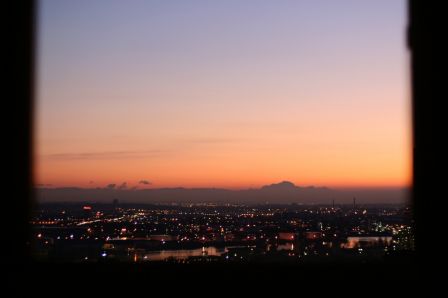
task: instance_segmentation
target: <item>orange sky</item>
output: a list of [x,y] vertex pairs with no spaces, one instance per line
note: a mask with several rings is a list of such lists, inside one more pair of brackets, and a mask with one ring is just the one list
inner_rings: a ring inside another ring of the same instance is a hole
[[[337,7],[320,1],[273,6],[269,4],[250,9],[238,1],[217,4],[219,9],[193,2],[187,7],[171,6],[150,1],[131,7],[117,5],[106,6],[84,3],[57,2],[46,0],[40,8],[35,161],[35,183],[55,186],[102,187],[111,183],[142,187],[140,180],[152,181],[150,187],[217,187],[236,188],[257,187],[287,179],[299,185],[338,187],[371,187],[408,186],[411,180],[410,106],[408,92],[407,55],[404,40],[405,16],[404,0],[396,3],[377,1],[362,5],[342,1]],[[330,19],[321,6],[336,10]]]

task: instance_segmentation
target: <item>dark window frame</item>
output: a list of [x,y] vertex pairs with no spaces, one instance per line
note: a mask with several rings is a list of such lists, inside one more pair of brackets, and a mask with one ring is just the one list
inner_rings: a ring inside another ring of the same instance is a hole
[[[429,259],[434,260],[442,253],[434,253],[428,245],[437,232],[435,227],[440,210],[434,210],[434,204],[428,204],[424,198],[436,194],[434,187],[437,155],[435,154],[436,142],[434,136],[434,121],[435,111],[441,104],[441,99],[436,95],[442,93],[442,84],[436,84],[436,76],[442,57],[434,52],[443,44],[443,38],[435,36],[435,29],[442,27],[435,14],[443,8],[416,0],[408,0],[408,45],[411,55],[411,72],[410,76],[412,96],[413,140],[413,180],[412,197],[416,234],[416,254],[393,260],[387,264],[342,265],[338,264],[315,264],[302,270],[282,265],[216,268],[194,267],[173,268],[173,266],[140,266],[117,265],[113,266],[95,265],[95,274],[103,274],[100,278],[106,279],[117,273],[125,275],[125,280],[142,276],[162,279],[176,272],[175,277],[186,276],[192,278],[192,273],[211,280],[213,274],[232,280],[245,277],[281,279],[316,278],[316,274],[325,279],[352,278],[394,278],[398,277],[415,278],[417,269]],[[77,265],[39,264],[29,258],[29,215],[34,205],[32,178],[33,112],[35,49],[35,32],[36,2],[30,1],[11,1],[3,12],[9,21],[6,62],[11,64],[10,71],[6,73],[11,82],[7,82],[9,100],[5,101],[4,113],[11,117],[3,117],[8,145],[4,157],[8,163],[6,171],[10,177],[12,193],[3,197],[2,223],[4,239],[8,239],[7,245],[1,245],[3,262],[14,268],[24,268],[33,274],[41,272],[49,273],[56,269],[46,280],[53,278],[62,281],[63,274],[74,275],[81,271],[89,273],[88,269]],[[290,276],[278,275],[278,270],[286,270]],[[212,273],[203,274],[205,270]]]

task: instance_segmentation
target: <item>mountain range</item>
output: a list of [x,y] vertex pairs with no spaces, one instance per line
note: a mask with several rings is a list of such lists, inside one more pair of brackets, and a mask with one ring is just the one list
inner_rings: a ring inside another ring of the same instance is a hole
[[408,197],[409,190],[405,188],[355,188],[335,189],[311,186],[302,187],[288,181],[284,181],[264,186],[260,188],[254,188],[239,190],[232,190],[221,188],[185,188],[181,187],[171,188],[151,188],[147,189],[117,188],[106,187],[102,188],[90,188],[68,187],[56,188],[42,187],[36,188],[37,202],[98,202],[105,203],[117,199],[122,202],[137,203],[170,203],[174,202],[185,203],[213,202],[218,203],[269,203],[282,204],[287,203],[310,204],[330,204],[333,200],[339,204],[351,203],[355,196],[358,203],[405,203]]

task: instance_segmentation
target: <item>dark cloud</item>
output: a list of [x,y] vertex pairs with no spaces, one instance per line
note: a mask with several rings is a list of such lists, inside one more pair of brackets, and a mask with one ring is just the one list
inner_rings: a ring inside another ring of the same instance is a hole
[[151,182],[147,180],[141,180],[137,183],[141,184],[148,185],[152,184],[151,183]]
[[116,186],[116,184],[109,184],[105,187],[108,189],[114,189]]
[[50,187],[53,185],[51,184],[37,184],[37,187]]
[[123,182],[119,187],[118,185],[118,189],[122,190],[127,189],[127,182]]

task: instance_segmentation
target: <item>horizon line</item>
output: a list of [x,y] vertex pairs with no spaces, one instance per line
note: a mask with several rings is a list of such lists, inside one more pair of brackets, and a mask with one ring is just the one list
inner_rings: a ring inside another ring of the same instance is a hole
[[127,182],[119,183],[112,183],[93,186],[85,185],[63,184],[56,185],[52,184],[34,183],[32,187],[38,189],[61,189],[66,188],[89,189],[129,190],[146,190],[169,189],[218,189],[235,191],[242,190],[260,189],[267,186],[277,185],[283,183],[292,183],[294,187],[301,188],[334,189],[332,190],[345,189],[408,189],[412,188],[412,184],[404,185],[335,185],[331,186],[310,184],[311,185],[299,185],[284,179],[283,181],[267,184],[258,185],[236,186],[193,185],[188,186],[176,185],[162,185],[158,186],[153,184],[147,185],[142,185],[141,183],[129,184]]

